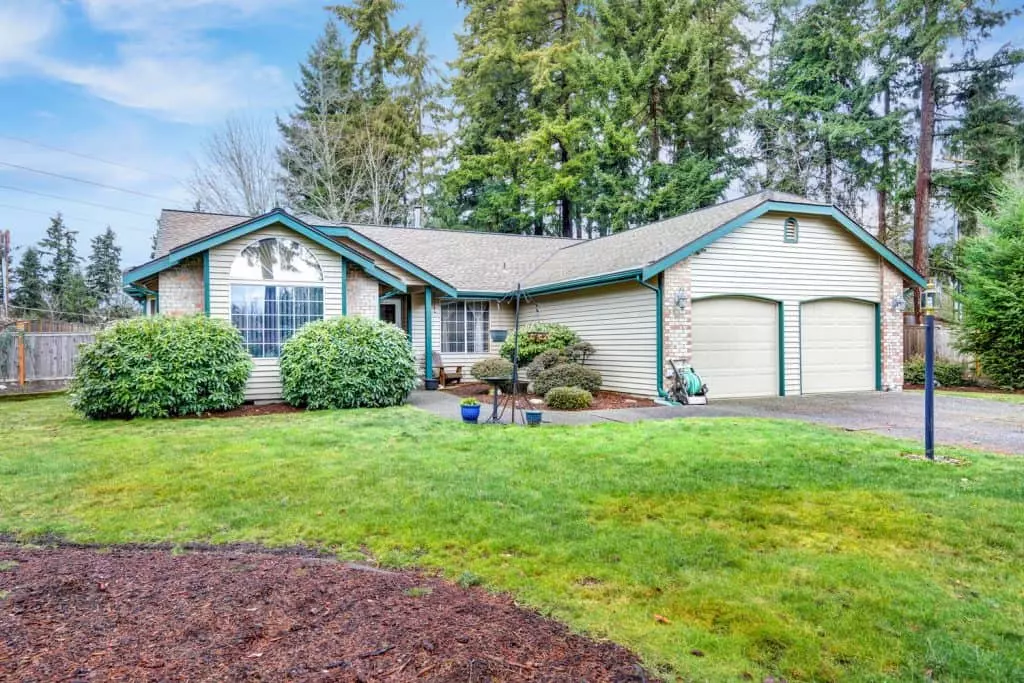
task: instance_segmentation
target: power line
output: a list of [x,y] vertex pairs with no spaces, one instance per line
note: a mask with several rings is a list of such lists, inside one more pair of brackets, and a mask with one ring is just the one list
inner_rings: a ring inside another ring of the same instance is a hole
[[0,184],[0,189],[8,190],[18,192],[64,201],[131,214],[148,218],[152,218],[151,214],[120,208],[105,204],[70,198],[65,196],[51,194]]
[[[0,208],[4,208],[14,210],[46,216],[51,218],[55,215],[50,212],[26,208],[14,205],[0,203]],[[109,224],[98,220],[73,216],[61,213],[63,217],[71,221],[91,223],[97,225],[109,227]],[[133,230],[151,233],[150,229],[131,226],[124,226],[114,231],[125,230]]]
[[81,158],[99,162],[113,166],[144,173],[156,177],[161,177],[173,180],[179,183],[183,182],[178,178],[162,172],[153,171],[130,165],[105,159],[64,148],[52,145],[41,143],[24,138],[4,134],[0,134],[0,138],[14,141],[28,145],[63,153]]
[[138,191],[71,176],[61,174],[11,163],[0,161],[0,166],[4,166],[16,169],[71,181],[93,186],[117,191],[142,197],[175,203],[180,202],[178,200],[146,193]]

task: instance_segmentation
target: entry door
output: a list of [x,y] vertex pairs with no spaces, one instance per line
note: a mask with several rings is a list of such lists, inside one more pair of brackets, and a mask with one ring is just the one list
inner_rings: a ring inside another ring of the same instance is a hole
[[380,305],[379,314],[379,318],[383,321],[399,326],[398,307],[397,302],[382,302]]
[[825,300],[801,304],[802,394],[854,391],[868,391],[876,389],[876,312],[874,304],[849,300]]
[[711,398],[774,396],[779,394],[778,303],[739,297],[722,297],[695,301],[693,305],[692,337],[693,341],[692,365],[708,386]]

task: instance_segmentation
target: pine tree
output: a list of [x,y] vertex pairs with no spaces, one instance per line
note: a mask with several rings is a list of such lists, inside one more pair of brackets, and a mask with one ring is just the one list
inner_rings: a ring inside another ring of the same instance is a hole
[[39,251],[33,247],[28,247],[13,270],[11,307],[21,309],[26,316],[38,316],[46,307],[46,281],[43,262]]
[[79,259],[76,252],[77,232],[67,228],[59,212],[51,221],[43,239],[39,243],[39,251],[50,260],[44,264],[47,296],[53,309],[57,311],[69,311],[64,307],[74,277],[78,272]]
[[121,270],[120,265],[121,249],[116,243],[116,237],[112,229],[108,226],[106,230],[91,240],[91,252],[85,274],[85,283],[92,297],[103,307],[109,307],[121,293]]

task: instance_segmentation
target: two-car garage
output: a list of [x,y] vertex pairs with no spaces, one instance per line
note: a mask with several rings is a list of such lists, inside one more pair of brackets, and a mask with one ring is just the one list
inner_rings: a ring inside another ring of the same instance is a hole
[[[780,302],[762,298],[742,296],[716,296],[692,301],[692,364],[704,379],[714,397],[729,398],[873,390],[877,388],[878,340],[877,307],[874,303],[853,299],[833,298],[800,302]],[[798,369],[797,377],[786,377],[786,367]],[[784,309],[793,307],[799,312],[797,316],[785,316]],[[792,360],[795,354],[796,363],[786,363],[787,356]]]

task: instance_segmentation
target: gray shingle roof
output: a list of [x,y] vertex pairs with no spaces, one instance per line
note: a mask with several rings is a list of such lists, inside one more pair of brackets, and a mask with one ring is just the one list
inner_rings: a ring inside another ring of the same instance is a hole
[[[347,223],[334,223],[351,228],[462,291],[507,292],[520,283],[527,288],[642,268],[682,247],[766,201],[783,201],[815,205],[823,204],[799,196],[771,191],[765,191],[594,240],[583,240],[422,228],[372,226]],[[164,209],[159,220],[155,256],[159,258],[176,248],[246,221],[251,217]],[[300,218],[310,224],[330,225],[307,216]]]

